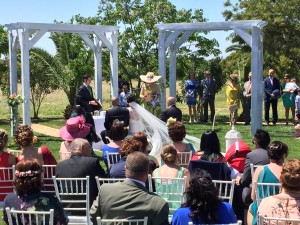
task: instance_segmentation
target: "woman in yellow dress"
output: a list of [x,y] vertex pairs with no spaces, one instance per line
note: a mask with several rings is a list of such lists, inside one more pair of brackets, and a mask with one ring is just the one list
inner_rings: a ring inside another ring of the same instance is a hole
[[141,87],[140,96],[140,98],[142,98],[143,107],[156,116],[159,116],[161,112],[160,103],[160,90],[159,85],[155,83],[162,77],[160,76],[155,76],[153,72],[149,72],[145,75],[140,75],[140,79],[144,82]]
[[227,83],[226,84],[226,91],[227,105],[230,111],[231,111],[230,114],[229,121],[231,126],[232,124],[232,115],[233,113],[234,122],[236,125],[237,118],[237,114],[240,103],[241,89],[240,85],[238,83],[237,85],[238,74],[234,73],[232,74],[231,74]]

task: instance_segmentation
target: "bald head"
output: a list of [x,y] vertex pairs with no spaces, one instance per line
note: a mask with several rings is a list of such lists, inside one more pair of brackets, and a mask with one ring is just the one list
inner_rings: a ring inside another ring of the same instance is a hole
[[119,105],[119,101],[118,97],[114,97],[116,96],[112,97],[112,105],[114,106],[118,106]]
[[126,177],[139,180],[143,182],[146,182],[148,174],[149,168],[149,160],[147,155],[141,152],[133,152],[128,155],[126,159],[126,164],[125,169]]
[[89,143],[86,139],[78,138],[76,138],[76,139],[72,141],[71,145],[71,149],[70,147],[72,153],[81,153],[86,156],[91,156],[91,147]]
[[167,102],[168,106],[175,105],[176,100],[175,99],[174,97],[169,97],[167,100]]
[[276,72],[272,69],[269,69],[269,76],[273,76],[275,73]]

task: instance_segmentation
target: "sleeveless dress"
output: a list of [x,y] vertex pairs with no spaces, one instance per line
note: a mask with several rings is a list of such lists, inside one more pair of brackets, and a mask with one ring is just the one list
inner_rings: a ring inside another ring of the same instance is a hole
[[[13,188],[1,188],[5,186],[10,186],[12,185],[11,182],[0,182],[0,201],[3,201],[6,195],[2,193],[8,193],[13,192]],[[9,162],[8,164],[8,159],[10,155],[10,154],[6,152],[2,152],[2,154],[0,156],[0,167],[10,167]],[[0,180],[4,179],[4,174],[2,173],[0,173]],[[11,175],[5,174],[6,180],[9,177],[11,177]]]
[[[186,103],[189,105],[196,105],[197,92],[198,82],[197,80],[186,80]],[[189,96],[191,97],[188,97]]]
[[[180,203],[176,202],[169,202],[170,201],[181,201],[182,197],[183,196],[175,195],[168,194],[173,192],[176,193],[180,192],[184,187],[183,186],[184,184],[180,182],[173,183],[171,184],[172,183],[161,182],[161,180],[156,180],[155,183],[156,193],[157,191],[158,195],[168,202],[170,208],[169,215],[172,215],[176,209],[178,209],[181,205]],[[176,177],[177,178],[182,178],[184,174],[184,167],[180,167],[180,168]],[[154,176],[152,177],[159,177],[157,168],[153,173]]]
[[[263,170],[259,173],[258,179],[257,182],[262,183],[279,183],[279,181],[278,179],[272,172],[269,168],[268,166],[264,166]],[[257,224],[257,212],[258,208],[257,201],[254,201],[250,206],[249,210],[253,216],[253,220],[252,223],[253,225]],[[258,193],[257,193],[262,199],[262,196],[267,196],[268,191],[265,189],[258,189]],[[272,188],[271,190],[270,188],[270,195],[274,195],[279,193],[279,187],[276,187],[274,193]]]

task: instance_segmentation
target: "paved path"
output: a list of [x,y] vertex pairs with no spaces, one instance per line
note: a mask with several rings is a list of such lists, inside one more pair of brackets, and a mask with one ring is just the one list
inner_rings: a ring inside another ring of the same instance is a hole
[[36,132],[50,136],[55,137],[60,137],[59,129],[53,128],[39,124],[31,124],[31,128],[32,128],[34,132]]

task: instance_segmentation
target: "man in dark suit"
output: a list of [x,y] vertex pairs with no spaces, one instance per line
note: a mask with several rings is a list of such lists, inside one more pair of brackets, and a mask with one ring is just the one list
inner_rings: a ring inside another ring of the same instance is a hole
[[90,85],[91,81],[91,76],[87,75],[84,75],[83,78],[83,84],[78,90],[78,92],[76,98],[76,105],[78,105],[82,106],[85,110],[87,112],[94,112],[95,110],[99,110],[103,107],[102,106],[93,96],[93,92],[92,89]]
[[[237,187],[235,193],[238,192],[237,196],[235,197],[236,201],[233,202],[233,207],[235,208],[239,208],[241,211],[240,207],[241,203],[247,207],[252,202],[251,197],[251,188],[252,190],[251,184],[252,180],[250,164],[257,165],[265,165],[270,163],[270,161],[267,150],[267,146],[269,145],[270,141],[270,137],[268,132],[263,130],[258,129],[254,135],[253,144],[255,145],[255,149],[251,152],[246,155],[246,159],[244,167],[243,176],[241,177],[237,177],[236,179],[236,183]],[[244,219],[239,217],[238,217],[238,219]],[[235,210],[236,214],[239,214],[236,212]]]
[[[96,199],[98,192],[97,186],[95,178],[96,176],[101,177],[105,177],[105,171],[101,167],[97,158],[91,157],[91,147],[88,141],[84,139],[80,138],[76,138],[71,145],[71,158],[64,160],[57,164],[56,169],[56,177],[67,178],[82,178],[87,176],[91,177],[89,182],[90,186],[89,192],[90,190],[90,207],[95,199]],[[78,214],[83,214],[82,212]]]
[[161,116],[160,114],[160,119],[165,122],[167,122],[167,121],[170,117],[175,118],[176,118],[177,121],[182,121],[182,111],[178,108],[176,107],[175,103],[176,101],[174,97],[169,97],[167,100],[167,102],[168,108],[162,112]]
[[272,113],[273,117],[272,119],[273,125],[276,125],[276,123],[278,119],[278,113],[277,109],[278,99],[280,95],[280,84],[279,80],[275,77],[274,76],[275,72],[272,68],[271,70],[270,68],[268,76],[264,81],[264,94],[265,92],[264,100],[265,116],[265,120],[267,123],[268,126],[270,121],[269,117],[269,113],[270,105],[272,106]]
[[216,84],[214,79],[212,79],[210,71],[205,71],[204,74],[205,79],[201,80],[200,87],[200,98],[202,103],[203,111],[203,122],[207,123],[208,121],[208,106],[209,104],[211,114],[210,116],[210,120],[212,123],[214,118],[215,112],[215,100],[216,88]]
[[106,136],[108,136],[109,131],[112,125],[114,120],[117,119],[124,122],[124,127],[128,127],[129,125],[129,112],[127,108],[123,108],[119,106],[119,99],[116,97],[112,97],[112,108],[107,110],[105,115],[105,119],[104,126],[106,130],[104,130],[101,132],[101,136],[104,143],[107,144],[108,142],[106,138]]
[[169,208],[167,203],[162,198],[151,192],[148,192],[145,187],[145,183],[147,179],[149,166],[148,156],[141,152],[134,152],[129,154],[126,160],[126,164],[125,171],[127,179],[123,182],[103,184],[100,189],[99,194],[90,211],[91,218],[95,225],[95,218],[99,216],[104,219],[141,219],[147,216],[149,225],[168,225],[168,216]]

